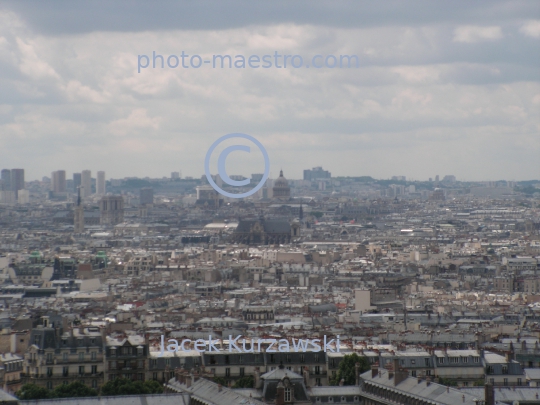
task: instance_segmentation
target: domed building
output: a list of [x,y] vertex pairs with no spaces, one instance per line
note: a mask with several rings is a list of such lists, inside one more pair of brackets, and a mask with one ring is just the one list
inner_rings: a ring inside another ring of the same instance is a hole
[[284,171],[280,170],[280,175],[276,181],[274,182],[273,193],[273,197],[274,199],[283,200],[289,200],[290,198],[290,187],[289,187],[287,179],[283,176],[283,172]]

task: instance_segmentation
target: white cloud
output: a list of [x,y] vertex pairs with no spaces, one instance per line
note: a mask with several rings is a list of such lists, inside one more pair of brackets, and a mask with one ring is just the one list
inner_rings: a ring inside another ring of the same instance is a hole
[[494,40],[499,39],[503,37],[502,30],[500,26],[469,26],[461,26],[457,27],[454,31],[454,42],[458,42],[471,43],[479,42],[487,40]]
[[535,38],[540,38],[540,20],[531,20],[522,25],[521,29],[520,27],[520,32],[521,32],[527,36],[529,36]]

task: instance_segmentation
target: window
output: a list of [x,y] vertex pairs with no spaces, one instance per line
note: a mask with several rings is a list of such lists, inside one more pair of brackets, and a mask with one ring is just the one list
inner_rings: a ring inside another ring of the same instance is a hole
[[51,381],[47,381],[47,387],[50,391],[53,387],[53,385]]
[[474,357],[474,361],[475,363],[479,363],[480,359],[480,357]]
[[144,361],[142,360],[138,360],[138,366],[136,367],[140,368],[144,368]]
[[414,359],[411,359],[411,364],[414,365],[416,364],[414,363],[416,363]]
[[305,356],[306,355],[302,354],[300,356],[300,362],[303,363],[305,362]]
[[98,384],[97,385],[97,380],[92,380],[92,388],[96,389]]
[[110,361],[109,364],[109,368],[112,369],[116,369],[117,367],[117,362],[115,361]]
[[52,353],[47,353],[46,357],[46,361],[48,362],[52,362]]
[[508,378],[504,378],[503,381],[503,383],[506,387],[508,384]]
[[225,364],[230,364],[230,359],[229,355],[226,355],[225,358]]
[[225,373],[226,377],[230,377],[230,368],[226,368],[225,371]]
[[68,361],[68,354],[69,353],[65,352],[63,354],[63,361]]
[[411,376],[414,377],[416,377],[416,370],[412,370],[411,372]]
[[244,377],[245,373],[245,368],[241,367],[240,370],[240,377]]
[[462,360],[463,363],[468,363],[468,358],[467,357],[463,357]]
[[444,364],[445,360],[444,362],[445,358],[443,357],[439,357],[438,359],[438,363],[440,364]]
[[489,374],[493,374],[494,372],[493,366],[488,366],[486,370],[486,373]]
[[270,354],[270,362],[273,363],[275,362],[275,356],[274,354]]
[[292,399],[292,395],[291,388],[287,387],[286,389],[285,387],[285,402],[291,402]]
[[53,372],[53,371],[52,367],[47,367],[47,376],[50,377],[52,376]]
[[426,370],[425,374],[426,372],[426,376],[430,376],[431,374],[431,370]]
[[92,365],[91,368],[91,373],[93,374],[97,374],[97,365]]
[[522,380],[523,379],[519,378],[517,380],[517,385],[520,386],[522,385]]
[[319,362],[319,354],[315,354],[314,356],[314,360],[315,362]]
[[65,377],[67,377],[69,374],[69,367],[65,366],[63,367],[63,371],[62,375]]
[[504,374],[508,374],[508,366],[504,365],[502,367],[502,373]]
[[428,367],[430,366],[430,360],[431,359],[427,358],[425,360],[425,366]]
[[320,366],[315,366],[315,373],[316,375],[320,374]]
[[238,362],[240,363],[238,364],[242,364],[243,362],[243,355],[240,355],[239,358]]
[[83,375],[85,372],[85,366],[79,366],[79,375]]
[[170,366],[171,362],[171,359],[170,358],[166,358],[165,360],[165,364],[166,366]]
[[97,358],[97,353],[95,352],[91,352],[91,360],[96,360]]
[[291,361],[291,356],[292,355],[288,354],[286,356],[286,360],[289,364]]
[[84,352],[80,352],[79,355],[79,361],[84,361]]
[[116,349],[117,348],[113,347],[111,348],[110,349],[110,355],[112,356],[116,356]]
[[143,347],[138,347],[137,350],[137,354],[138,356],[142,356],[143,354]]
[[317,386],[321,386],[321,380],[320,378],[316,378],[315,381],[316,381],[315,384]]

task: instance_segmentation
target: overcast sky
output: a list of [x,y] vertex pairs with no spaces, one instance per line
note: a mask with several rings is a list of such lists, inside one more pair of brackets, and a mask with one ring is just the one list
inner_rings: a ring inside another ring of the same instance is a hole
[[[393,1],[375,2],[345,1],[171,1],[154,2],[142,1],[11,1],[0,2],[0,168],[25,167],[27,180],[40,179],[54,170],[65,169],[70,179],[72,172],[106,170],[107,178],[169,176],[171,171],[181,171],[184,176],[202,176],[206,151],[218,137],[233,132],[249,133],[267,148],[274,178],[282,167],[287,178],[301,178],[303,169],[321,165],[335,175],[369,175],[380,179],[400,174],[418,180],[454,173],[459,180],[540,179],[540,1]],[[212,54],[250,55],[299,54],[306,60],[315,55],[359,55],[359,69],[212,69],[209,65],[196,69],[147,69],[137,73],[137,55],[155,52],[159,54],[198,54],[210,60]],[[227,161],[228,174],[246,174],[263,171],[261,155],[233,152]]]

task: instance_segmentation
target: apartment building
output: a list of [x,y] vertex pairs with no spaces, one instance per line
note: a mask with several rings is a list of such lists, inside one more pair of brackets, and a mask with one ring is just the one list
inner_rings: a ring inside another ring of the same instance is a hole
[[0,385],[4,391],[13,394],[21,388],[22,384],[21,373],[23,369],[23,359],[22,357],[12,353],[4,353],[0,355],[0,368],[3,368],[3,376],[0,380]]
[[92,388],[97,389],[101,387],[104,381],[103,372],[104,365],[103,360],[103,342],[102,331],[96,327],[77,327],[67,328],[56,326],[49,327],[46,318],[43,324],[32,330],[30,338],[30,345],[24,357],[23,383],[31,383],[51,389],[61,384],[67,384],[78,381]]
[[143,336],[134,335],[120,338],[106,337],[105,353],[105,372],[109,381],[119,378],[129,379],[135,381],[145,381],[146,377],[146,371],[148,356],[148,345]]

